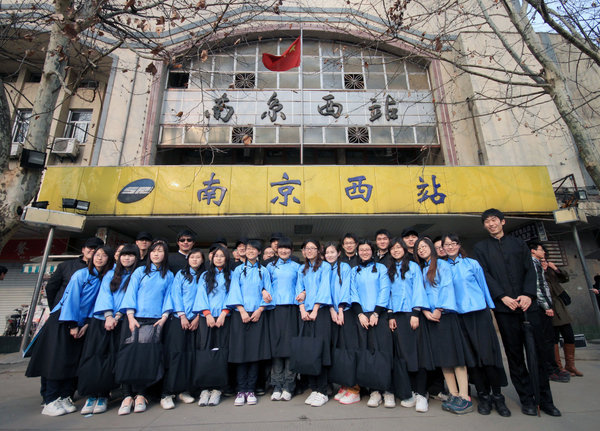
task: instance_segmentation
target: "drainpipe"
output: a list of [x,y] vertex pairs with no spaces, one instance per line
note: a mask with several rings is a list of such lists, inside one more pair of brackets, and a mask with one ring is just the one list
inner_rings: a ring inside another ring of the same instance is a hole
[[477,152],[478,160],[480,165],[485,165],[484,155],[483,154],[481,140],[479,130],[476,123],[474,116],[474,103],[472,98],[468,97],[466,100],[468,108],[469,109],[472,121],[474,133],[477,145]]
[[125,121],[121,140],[121,144],[119,152],[118,166],[121,166],[122,159],[123,157],[123,153],[127,131],[128,124],[130,115],[133,96],[133,92],[135,91],[135,87],[137,76],[138,69],[139,65],[139,56],[136,56],[136,65],[134,69],[134,74],[129,98],[127,104]]

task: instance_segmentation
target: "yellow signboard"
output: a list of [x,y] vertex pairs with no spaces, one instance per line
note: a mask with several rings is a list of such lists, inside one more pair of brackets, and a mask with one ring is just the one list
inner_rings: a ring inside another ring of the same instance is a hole
[[446,214],[479,213],[492,206],[508,213],[547,213],[556,209],[557,205],[547,168],[534,166],[491,167],[403,166],[140,166],[136,167],[49,167],[46,173],[38,200],[49,201],[49,209],[62,210],[62,198],[73,198],[91,202],[87,215],[121,215],[125,216],[176,215],[230,215],[253,214],[293,215],[310,214]]

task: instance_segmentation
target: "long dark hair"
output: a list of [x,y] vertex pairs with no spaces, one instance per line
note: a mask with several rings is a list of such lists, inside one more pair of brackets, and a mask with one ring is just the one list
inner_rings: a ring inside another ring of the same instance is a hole
[[93,261],[95,256],[98,251],[102,250],[108,257],[108,259],[104,266],[98,271],[98,278],[102,279],[107,272],[113,268],[114,264],[114,252],[111,247],[105,245],[96,249],[93,254],[92,257],[88,263],[88,271],[90,275],[95,275],[93,271],[95,268]]
[[458,235],[454,233],[447,233],[442,235],[441,239],[442,247],[446,239],[448,239],[452,242],[456,242],[458,243],[460,247],[459,248],[458,255],[464,258],[468,257],[466,252],[462,246],[460,239]]
[[[340,284],[342,283],[341,272],[340,268],[341,260],[341,253],[342,251],[341,246],[339,243],[331,241],[332,242],[327,242],[324,247],[324,254],[329,247],[334,247],[339,254],[337,260],[336,259],[337,267],[337,273]],[[333,271],[333,266],[332,269]]]
[[150,258],[150,253],[158,247],[162,247],[164,252],[164,258],[162,262],[159,270],[161,278],[165,278],[169,270],[168,265],[168,246],[166,242],[162,240],[157,240],[153,242],[148,251],[148,258],[144,272],[146,274],[150,274],[152,267],[152,262]]
[[[113,277],[110,283],[110,288],[111,292],[116,292],[120,287],[123,276],[135,269],[139,258],[139,250],[137,246],[133,244],[125,244],[121,250],[115,268]],[[132,255],[136,258],[134,262],[130,268],[126,268],[121,264],[120,257],[124,255]],[[123,286],[123,291],[126,291],[128,285],[130,280],[130,276],[125,282]],[[129,270],[131,267],[131,271]]]
[[[303,242],[301,249],[304,249],[309,243],[313,243],[317,249],[317,254],[313,268],[313,272],[316,272],[320,267],[323,260],[321,254],[321,246],[319,241],[312,239],[308,239]],[[310,260],[307,258],[302,272],[305,276],[310,266]]]
[[206,283],[207,289],[207,293],[210,294],[217,286],[217,282],[216,278],[218,273],[218,269],[214,264],[214,257],[217,251],[222,251],[225,257],[225,262],[222,270],[225,280],[226,292],[229,292],[230,281],[231,277],[230,262],[231,258],[228,249],[220,244],[216,246],[213,252],[211,260],[207,270],[204,272],[204,276]]
[[421,268],[425,267],[427,262],[421,258],[418,254],[418,246],[423,242],[429,246],[430,250],[430,259],[429,268],[427,272],[426,277],[430,284],[435,287],[435,277],[437,269],[437,260],[438,260],[434,245],[430,239],[426,237],[420,237],[416,242],[414,246],[414,255],[417,262]]
[[[410,260],[409,253],[408,249],[403,239],[399,237],[394,237],[390,242],[389,251],[397,244],[401,246],[404,251],[404,255],[400,258],[399,262],[401,262],[400,269],[401,280],[405,280],[405,275],[409,270],[409,264]],[[394,281],[396,277],[396,265],[397,261],[392,257],[389,262],[388,267],[388,275],[391,281]]]
[[194,278],[191,272],[191,267],[189,263],[189,257],[193,254],[200,253],[202,257],[202,262],[195,275],[196,282],[198,281],[202,273],[202,269],[204,262],[204,255],[201,250],[202,249],[197,248],[193,248],[188,254],[186,258],[186,265],[181,271],[184,278],[186,280],[189,282],[192,282]]
[[[374,257],[376,251],[375,248],[374,244],[370,241],[366,239],[359,239],[358,243],[357,244],[357,253],[358,251],[360,246],[363,245],[368,245],[370,248],[372,252],[372,256],[369,260],[363,261],[359,253],[359,264],[357,268],[357,273],[360,272],[364,268],[370,263],[374,262],[374,260],[373,255]],[[372,270],[373,273],[376,273],[377,271],[376,265],[374,263]]]

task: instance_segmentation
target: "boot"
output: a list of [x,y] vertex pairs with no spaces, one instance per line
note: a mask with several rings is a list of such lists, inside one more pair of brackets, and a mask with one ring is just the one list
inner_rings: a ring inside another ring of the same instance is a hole
[[557,342],[554,346],[555,361],[557,366],[559,370],[563,370],[564,369],[562,365],[560,354],[559,345]]
[[565,343],[563,348],[565,355],[565,369],[570,372],[571,376],[584,376],[581,372],[575,368],[575,344],[569,344]]
[[559,345],[554,343],[555,363],[556,361],[555,367],[553,371],[549,377],[551,381],[560,382],[566,383],[570,381],[571,376],[569,372],[565,370],[562,366],[559,350]]
[[484,415],[488,415],[491,413],[492,407],[491,398],[489,394],[487,393],[482,392],[478,392],[478,405],[477,409],[479,414]]

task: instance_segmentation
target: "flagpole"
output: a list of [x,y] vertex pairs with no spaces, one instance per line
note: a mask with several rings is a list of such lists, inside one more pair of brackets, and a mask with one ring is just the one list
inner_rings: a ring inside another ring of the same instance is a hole
[[300,83],[301,105],[301,119],[300,142],[300,164],[303,165],[304,163],[303,151],[304,143],[304,135],[303,137],[304,129],[304,104],[303,81],[303,33],[302,18],[300,17],[300,53]]

